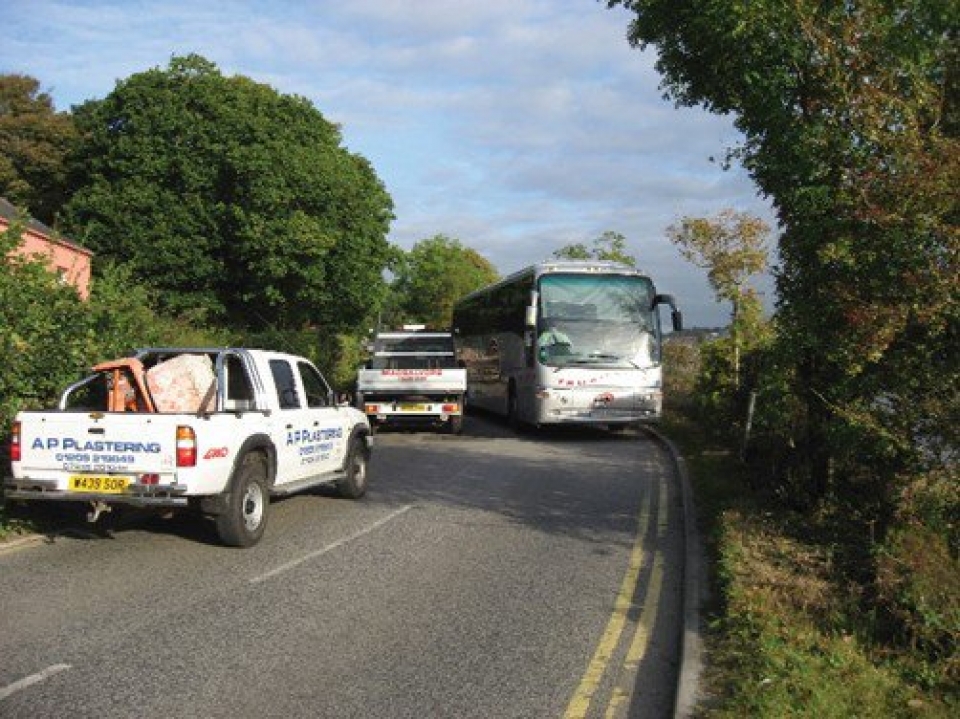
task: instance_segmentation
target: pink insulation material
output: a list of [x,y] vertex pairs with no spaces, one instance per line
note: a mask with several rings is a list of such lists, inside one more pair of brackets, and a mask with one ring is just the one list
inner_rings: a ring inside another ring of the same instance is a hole
[[215,376],[211,359],[205,355],[183,354],[154,366],[146,372],[146,380],[158,412],[189,412],[212,411],[215,406]]

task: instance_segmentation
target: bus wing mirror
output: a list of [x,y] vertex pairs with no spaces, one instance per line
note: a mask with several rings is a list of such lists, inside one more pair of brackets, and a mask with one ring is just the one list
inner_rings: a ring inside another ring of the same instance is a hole
[[657,294],[654,299],[654,309],[661,304],[665,304],[670,306],[672,311],[671,315],[673,330],[678,332],[682,330],[682,314],[676,304],[674,296],[669,294]]
[[674,296],[670,294],[656,294],[653,300],[653,305],[652,309],[655,309],[658,305],[667,304],[676,310],[676,304]]
[[534,328],[536,326],[537,316],[537,308],[534,304],[534,306],[527,306],[525,309],[525,323],[526,327],[530,328]]
[[679,332],[683,330],[682,314],[678,309],[674,309],[671,314],[673,330],[676,332]]

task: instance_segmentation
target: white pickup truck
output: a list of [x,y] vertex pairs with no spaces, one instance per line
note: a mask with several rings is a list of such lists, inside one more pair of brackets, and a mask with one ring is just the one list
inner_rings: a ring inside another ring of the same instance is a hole
[[358,372],[357,389],[357,405],[367,416],[373,428],[383,425],[404,426],[432,426],[459,435],[462,431],[465,393],[467,388],[466,370],[457,364],[453,339],[451,333],[430,331],[417,326],[406,326],[401,331],[381,331],[375,336],[371,360]]
[[363,412],[339,404],[321,373],[305,358],[270,351],[238,348],[153,348],[140,350],[132,357],[96,365],[94,373],[63,391],[57,410],[20,412],[14,422],[10,448],[12,476],[4,479],[5,500],[88,502],[90,522],[116,504],[171,509],[189,508],[214,517],[220,539],[229,546],[253,546],[264,533],[270,497],[331,483],[347,498],[360,498],[367,488],[367,465],[372,445],[371,428]]

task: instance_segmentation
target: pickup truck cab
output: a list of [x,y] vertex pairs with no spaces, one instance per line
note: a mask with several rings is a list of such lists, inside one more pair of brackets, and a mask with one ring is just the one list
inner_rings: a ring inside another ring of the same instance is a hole
[[371,428],[363,412],[336,402],[334,393],[316,367],[305,358],[272,351],[237,348],[154,348],[138,350],[134,357],[96,365],[93,374],[64,390],[57,410],[20,412],[15,419],[10,447],[12,476],[4,480],[5,499],[19,501],[89,502],[91,522],[114,505],[177,509],[192,508],[215,518],[219,538],[229,546],[250,546],[260,540],[266,525],[270,496],[287,494],[332,483],[343,497],[360,498],[367,489],[367,464],[372,446]]

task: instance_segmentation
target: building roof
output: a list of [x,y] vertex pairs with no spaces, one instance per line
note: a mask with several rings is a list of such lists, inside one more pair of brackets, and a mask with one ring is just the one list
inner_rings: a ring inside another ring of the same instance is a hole
[[55,230],[17,208],[14,204],[0,196],[0,218],[6,219],[9,224],[18,220],[24,222],[27,229],[40,234],[53,241],[69,246],[86,253],[92,253],[89,249],[61,235]]

